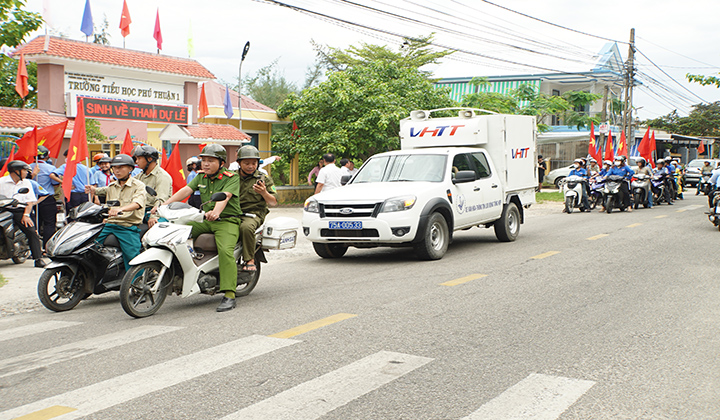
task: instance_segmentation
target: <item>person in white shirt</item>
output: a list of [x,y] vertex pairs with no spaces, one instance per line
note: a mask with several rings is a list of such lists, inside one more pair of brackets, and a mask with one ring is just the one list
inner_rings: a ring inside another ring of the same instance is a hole
[[[7,168],[9,175],[0,178],[0,195],[9,198],[15,198],[20,203],[26,204],[24,211],[13,212],[13,217],[14,223],[25,235],[28,240],[35,266],[41,268],[45,266],[42,256],[42,250],[38,234],[34,229],[34,225],[30,216],[33,206],[38,200],[34,192],[33,185],[27,178],[28,173],[33,171],[27,163],[17,160],[9,161]],[[15,194],[22,188],[28,188],[28,192],[24,194]]]
[[341,186],[341,178],[343,174],[340,168],[335,165],[335,156],[331,153],[323,155],[323,160],[326,164],[318,173],[316,189],[315,190],[315,195],[323,191],[328,191]]
[[347,175],[354,176],[354,175],[358,170],[354,167],[354,163],[348,159],[344,158],[340,160],[340,164],[343,176]]

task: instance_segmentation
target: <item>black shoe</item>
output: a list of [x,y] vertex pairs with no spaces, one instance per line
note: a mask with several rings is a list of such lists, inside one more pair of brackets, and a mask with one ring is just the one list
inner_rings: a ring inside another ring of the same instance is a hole
[[223,312],[231,310],[235,308],[236,306],[236,300],[225,297],[224,296],[220,304],[215,311],[219,312]]
[[46,265],[46,263],[41,259],[36,259],[34,265],[34,267],[40,268],[44,268]]

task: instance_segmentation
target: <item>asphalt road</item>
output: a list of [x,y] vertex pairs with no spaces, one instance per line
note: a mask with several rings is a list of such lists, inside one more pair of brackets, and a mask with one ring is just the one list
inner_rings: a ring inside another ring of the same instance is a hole
[[491,228],[459,232],[443,260],[420,263],[408,249],[350,249],[343,259],[322,260],[304,240],[294,251],[272,253],[256,289],[228,313],[215,313],[219,296],[169,297],[156,315],[138,321],[127,316],[120,307],[117,293],[94,297],[68,312],[58,314],[43,310],[0,318],[0,420],[35,413],[33,418],[152,419],[506,419],[717,419],[720,415],[720,362],[717,263],[714,253],[720,233],[706,220],[704,197],[689,196],[673,205],[622,213],[561,214],[559,205],[531,209],[516,243],[498,243]]

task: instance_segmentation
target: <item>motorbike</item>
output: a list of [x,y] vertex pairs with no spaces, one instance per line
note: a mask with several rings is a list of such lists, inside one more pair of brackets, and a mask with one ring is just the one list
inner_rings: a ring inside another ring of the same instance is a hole
[[[13,218],[13,213],[25,210],[25,204],[19,203],[17,199],[13,198],[0,197],[0,227],[2,230],[2,240],[0,240],[0,260],[10,259],[16,264],[21,264],[25,262],[30,255],[30,251],[28,239],[22,231],[16,227]],[[22,187],[14,194],[25,194],[29,192],[28,188]]]
[[[159,222],[148,231],[143,240],[146,250],[129,262],[131,266],[123,279],[120,288],[121,305],[125,312],[132,317],[139,318],[150,316],[157,312],[164,302],[167,295],[174,293],[185,298],[201,293],[211,295],[219,292],[219,262],[214,234],[208,233],[199,235],[194,241],[191,236],[192,227],[187,222],[203,222],[204,212],[185,203],[178,202],[158,207],[158,214],[169,222]],[[261,263],[268,263],[264,252],[273,249],[286,249],[295,247],[299,225],[297,220],[285,217],[278,217],[266,223],[256,230],[255,257],[256,271],[243,271],[240,263],[243,245],[239,240],[234,249],[234,256],[238,264],[238,271],[236,297],[247,296],[256,286],[261,272]],[[223,201],[226,197],[225,192],[214,193],[210,201]]]
[[643,174],[635,174],[632,180],[631,185],[633,197],[633,203],[635,210],[642,204],[644,208],[649,208],[649,201],[648,199],[652,193],[651,188],[650,176]]
[[706,213],[710,222],[716,227],[720,230],[720,191],[715,191],[712,197],[712,202],[709,209]]
[[711,185],[709,181],[711,177],[711,175],[709,175],[703,174],[698,182],[697,186],[696,195],[699,195],[701,192],[706,195],[709,195],[711,191]]
[[581,206],[584,186],[586,181],[583,177],[576,175],[570,175],[562,180],[563,186],[563,192],[565,200],[565,212],[569,214],[572,213],[573,209],[582,207]]
[[606,179],[604,190],[605,200],[605,209],[608,214],[612,213],[613,208],[617,208],[621,211],[624,211],[623,201],[620,193],[621,183],[625,182],[624,177],[619,175],[609,175]]
[[590,188],[590,192],[588,197],[588,201],[591,209],[595,209],[598,203],[603,204],[604,200],[605,177],[598,176],[591,179]]
[[655,195],[653,200],[655,205],[658,205],[664,202],[670,204],[671,202],[669,199],[669,192],[667,184],[666,175],[660,172],[657,172],[652,175],[651,182],[652,193]]

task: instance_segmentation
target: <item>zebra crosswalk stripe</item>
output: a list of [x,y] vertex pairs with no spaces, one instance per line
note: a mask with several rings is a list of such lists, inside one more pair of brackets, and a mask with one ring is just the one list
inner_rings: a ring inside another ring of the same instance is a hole
[[5,411],[0,414],[0,420],[10,419],[35,413],[54,407],[61,407],[70,411],[62,416],[63,420],[80,418],[130,400],[224,368],[300,342],[292,339],[281,339],[258,335],[254,335],[223,344],[119,376],[91,385]]
[[47,349],[25,354],[0,361],[0,378],[7,376],[24,372],[62,362],[119,346],[181,329],[180,327],[158,326],[142,326],[130,329]]
[[434,359],[393,352],[382,351],[369,356],[329,373],[309,381],[224,417],[223,420],[313,420],[422,366]]
[[0,336],[0,342],[46,332],[58,329],[65,328],[82,324],[82,322],[58,321],[47,321],[3,330]]
[[595,382],[591,381],[537,374],[532,374],[487,403],[471,414],[462,420],[555,420],[593,386]]

